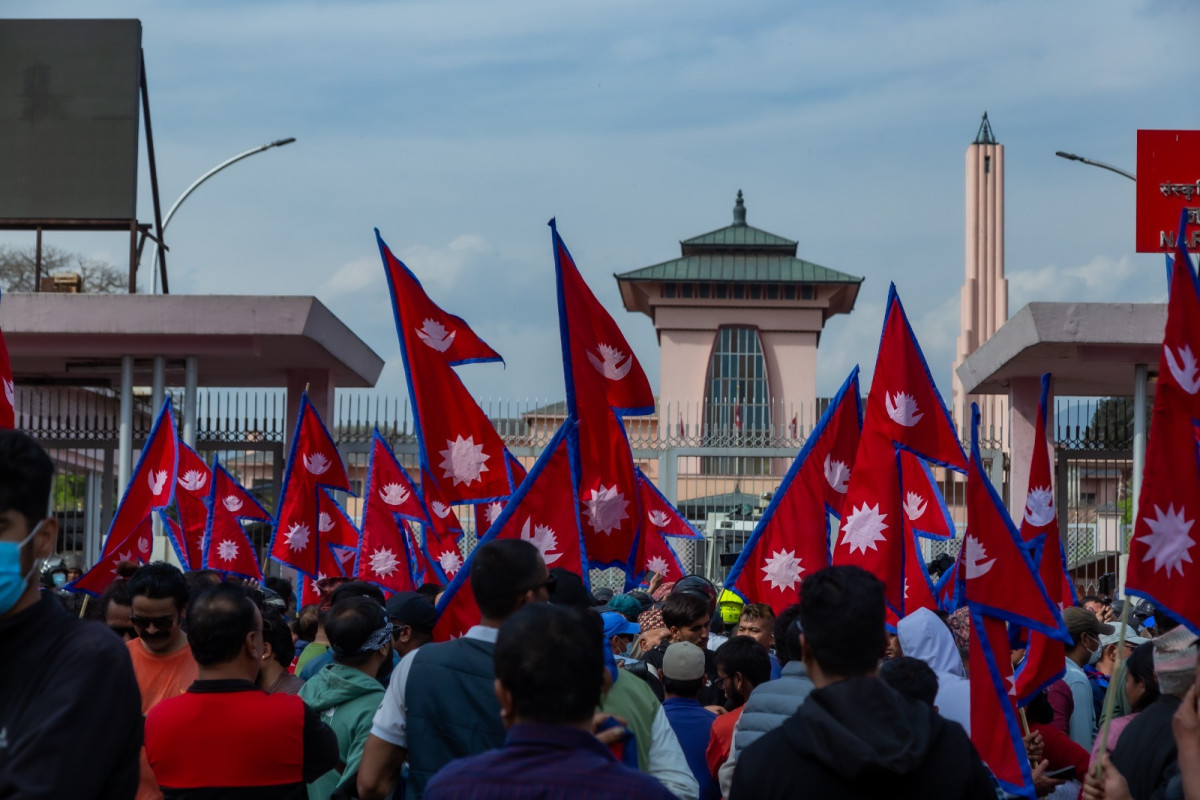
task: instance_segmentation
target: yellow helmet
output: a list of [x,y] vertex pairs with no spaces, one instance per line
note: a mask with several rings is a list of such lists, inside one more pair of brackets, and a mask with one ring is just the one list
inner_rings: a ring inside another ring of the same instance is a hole
[[731,625],[735,624],[739,621],[744,603],[743,599],[729,589],[724,589],[718,597],[718,603],[722,620],[727,625]]

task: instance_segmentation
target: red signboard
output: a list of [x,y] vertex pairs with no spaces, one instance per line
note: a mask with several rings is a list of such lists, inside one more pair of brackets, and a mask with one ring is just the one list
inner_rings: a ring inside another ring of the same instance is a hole
[[1200,131],[1166,130],[1138,130],[1137,135],[1136,252],[1167,252],[1173,249],[1182,209],[1189,209],[1184,239],[1190,252],[1200,251]]

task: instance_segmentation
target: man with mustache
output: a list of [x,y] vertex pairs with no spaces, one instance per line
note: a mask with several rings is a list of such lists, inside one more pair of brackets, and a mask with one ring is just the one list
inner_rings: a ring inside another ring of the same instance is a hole
[[[187,605],[189,590],[183,573],[176,567],[165,562],[156,562],[140,568],[130,580],[131,611],[130,620],[139,637],[127,642],[142,700],[143,716],[162,700],[182,694],[198,677],[198,666],[192,655],[183,626],[183,615]],[[162,797],[148,763],[143,748],[138,800],[151,800]]]

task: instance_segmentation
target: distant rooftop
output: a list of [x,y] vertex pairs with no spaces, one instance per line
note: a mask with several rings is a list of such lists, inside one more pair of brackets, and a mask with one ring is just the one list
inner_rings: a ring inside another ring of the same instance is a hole
[[798,242],[747,224],[743,193],[739,189],[731,225],[681,241],[681,257],[616,275],[617,281],[693,281],[739,283],[862,283],[861,278],[810,262],[796,257]]

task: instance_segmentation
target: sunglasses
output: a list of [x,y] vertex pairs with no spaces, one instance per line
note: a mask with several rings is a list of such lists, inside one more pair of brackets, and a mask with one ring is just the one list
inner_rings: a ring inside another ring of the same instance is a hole
[[144,617],[131,615],[130,620],[132,626],[136,628],[144,629],[152,626],[160,630],[168,630],[174,627],[177,619],[175,616],[149,617]]

